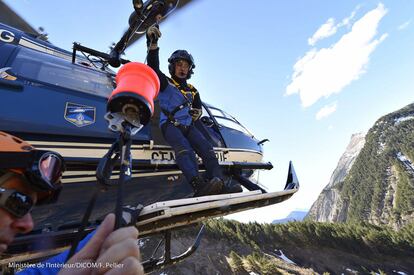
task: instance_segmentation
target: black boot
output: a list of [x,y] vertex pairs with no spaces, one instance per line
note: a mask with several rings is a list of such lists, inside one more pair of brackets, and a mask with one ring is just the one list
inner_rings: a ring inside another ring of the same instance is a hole
[[218,180],[211,182],[207,183],[200,177],[194,177],[192,181],[190,183],[193,188],[194,192],[194,197],[204,196],[211,195],[219,194],[223,188],[223,184],[221,180],[217,181]]
[[243,190],[240,184],[235,182],[231,180],[225,183],[223,187],[222,193],[226,194],[227,193],[236,193],[243,192]]
[[212,177],[214,178],[210,179],[209,184],[212,185],[218,185],[218,183],[221,187],[220,192],[219,190],[218,194],[223,194],[225,189],[225,185],[222,179],[218,177]]

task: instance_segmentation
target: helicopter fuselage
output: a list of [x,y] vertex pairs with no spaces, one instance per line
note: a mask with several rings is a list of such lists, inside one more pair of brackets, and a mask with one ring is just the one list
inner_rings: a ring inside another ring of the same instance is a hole
[[[90,197],[97,184],[95,174],[97,164],[117,137],[115,133],[108,130],[105,118],[107,99],[115,87],[114,74],[101,60],[78,55],[73,63],[72,53],[6,25],[0,23],[0,93],[2,97],[0,103],[0,130],[13,134],[27,141],[37,148],[58,151],[65,159],[67,169],[62,180],[65,185],[56,204],[52,207],[36,207],[33,211],[33,217],[37,221],[35,230],[49,230],[53,231],[74,226],[79,222]],[[132,151],[133,163],[132,178],[125,184],[125,204],[138,204],[146,205],[160,201],[179,199],[192,196],[192,190],[175,163],[175,153],[164,140],[158,126],[159,108],[155,101],[155,114],[149,123],[133,137]],[[225,111],[203,102],[203,115],[196,125],[213,147],[226,175],[226,180],[233,180],[233,173],[249,178],[257,168],[269,168],[272,164],[262,163],[263,152],[261,143],[242,125]],[[115,186],[107,186],[108,191],[100,194],[97,204],[100,206],[93,212],[91,220],[98,220],[113,209],[116,195]],[[115,184],[118,177],[116,171],[110,179]],[[200,171],[204,170],[200,160]]]

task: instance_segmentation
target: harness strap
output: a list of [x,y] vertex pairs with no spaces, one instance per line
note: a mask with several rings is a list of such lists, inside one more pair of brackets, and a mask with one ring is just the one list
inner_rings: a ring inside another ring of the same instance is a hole
[[[186,107],[190,107],[191,106],[195,96],[198,92],[196,88],[190,84],[187,84],[190,89],[190,91],[188,92],[181,88],[180,84],[172,78],[168,78],[169,81],[180,91],[183,96],[186,102],[176,107],[173,111],[169,112],[161,107],[161,110],[167,117],[170,122],[175,126],[179,126],[180,124],[174,117],[176,113]],[[191,102],[188,98],[186,94],[189,94],[187,93],[191,93],[192,98]]]
[[162,112],[167,116],[169,121],[172,122],[176,127],[177,125],[175,124],[179,124],[175,117],[174,117],[177,112],[188,106],[190,106],[190,103],[188,102],[186,102],[176,107],[173,111],[169,112],[166,110],[162,108],[161,109]]
[[181,87],[181,85],[176,81],[172,78],[168,78],[168,79],[181,93],[185,98],[188,102],[189,100],[187,94],[191,93],[191,98],[192,98],[191,102],[193,101],[195,96],[198,92],[198,91],[193,85],[189,84],[186,85],[191,89],[188,91],[187,91]]

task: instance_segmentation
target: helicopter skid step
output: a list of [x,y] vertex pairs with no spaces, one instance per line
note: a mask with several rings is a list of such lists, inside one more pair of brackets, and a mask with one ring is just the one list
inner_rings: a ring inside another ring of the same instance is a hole
[[259,207],[266,206],[282,202],[290,198],[299,189],[291,189],[277,192],[267,193],[262,193],[260,190],[241,193],[209,196],[194,198],[160,202],[144,207],[137,221],[136,226],[140,232],[141,237],[161,232],[168,229],[180,227],[203,221],[210,218],[222,216]]

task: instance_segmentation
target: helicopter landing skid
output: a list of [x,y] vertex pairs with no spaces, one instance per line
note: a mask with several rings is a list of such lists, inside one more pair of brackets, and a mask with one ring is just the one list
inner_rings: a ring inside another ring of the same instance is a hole
[[194,198],[160,202],[144,207],[140,215],[137,220],[136,226],[140,232],[140,236],[144,236],[158,233],[166,230],[180,228],[192,224],[203,221],[210,218],[223,216],[251,209],[270,205],[282,202],[290,198],[299,189],[288,189],[283,191],[268,193],[262,193],[260,190],[240,193],[210,196]]

